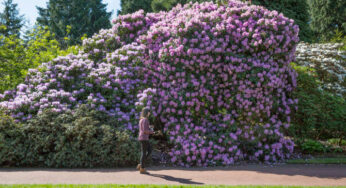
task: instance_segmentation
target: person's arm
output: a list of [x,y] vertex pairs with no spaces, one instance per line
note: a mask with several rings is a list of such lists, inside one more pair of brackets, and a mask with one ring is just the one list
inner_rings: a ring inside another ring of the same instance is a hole
[[143,120],[144,122],[143,121],[144,125],[145,128],[144,133],[150,135],[148,134],[153,134],[153,131],[150,131],[149,127],[149,123],[148,119]]

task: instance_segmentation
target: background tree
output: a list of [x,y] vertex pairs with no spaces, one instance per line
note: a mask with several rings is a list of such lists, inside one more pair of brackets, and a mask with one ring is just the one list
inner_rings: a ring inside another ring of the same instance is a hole
[[[167,11],[171,9],[178,4],[184,5],[185,4],[191,2],[198,2],[200,3],[209,1],[213,1],[213,0],[152,0],[151,6],[153,11],[156,12],[163,11]],[[214,1],[215,2],[215,0]]]
[[309,15],[308,6],[306,0],[256,0],[252,0],[252,3],[256,5],[260,5],[265,7],[270,10],[275,10],[282,13],[287,17],[293,19],[300,29],[299,36],[302,41],[310,42],[312,39],[312,33],[310,28],[308,24],[309,20]]
[[0,30],[1,34],[5,35],[6,36],[15,35],[19,36],[20,35],[20,31],[24,24],[24,19],[23,15],[19,15],[19,12],[17,7],[18,5],[14,3],[13,4],[13,0],[5,0],[3,3],[4,9],[2,13],[0,13],[0,25],[2,25],[6,27]]
[[151,4],[152,10],[155,12],[163,11],[167,11],[171,9],[176,2],[176,0],[153,0]]
[[[48,62],[60,55],[66,55],[70,53],[76,54],[79,50],[78,46],[71,46],[66,50],[62,50],[59,42],[55,40],[54,34],[49,31],[47,27],[43,28],[39,26],[37,26],[27,32],[25,36],[26,40],[21,39],[16,35],[4,36],[6,35],[0,35],[0,94],[7,90],[15,88],[19,84],[23,82],[29,68],[36,68],[44,62]],[[0,31],[6,29],[5,26],[0,26]]]
[[337,30],[342,33],[343,36],[345,36],[346,30],[346,0],[308,0],[308,2],[311,18],[311,27],[314,32],[316,32],[318,37],[323,41],[327,41],[332,38],[333,35],[335,35],[335,31]]
[[[54,33],[57,40],[64,46],[77,44],[81,42],[81,37],[85,34],[89,37],[101,29],[106,28],[110,28],[111,26],[110,22],[111,12],[107,12],[106,8],[106,4],[102,3],[102,0],[87,0],[89,1],[81,0],[49,0],[46,8],[38,7],[37,8],[39,12],[39,16],[37,19],[38,23],[43,26],[48,26],[49,30]],[[70,39],[67,44],[64,44],[66,37]]]
[[132,13],[138,11],[138,10],[142,9],[146,12],[152,12],[152,10],[151,6],[152,0],[121,0],[121,10],[119,10],[117,14],[120,15],[122,15]]

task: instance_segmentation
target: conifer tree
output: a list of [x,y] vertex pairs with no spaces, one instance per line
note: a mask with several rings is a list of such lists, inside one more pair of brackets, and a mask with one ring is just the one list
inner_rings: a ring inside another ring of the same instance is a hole
[[39,16],[37,19],[38,25],[47,26],[55,35],[57,40],[62,44],[69,38],[68,43],[64,46],[77,44],[81,42],[81,37],[86,34],[89,37],[100,30],[106,28],[110,28],[111,26],[110,22],[111,12],[107,12],[106,8],[106,4],[102,3],[102,0],[49,0],[46,8],[38,7],[37,8],[39,12]]
[[6,0],[3,2],[4,8],[3,12],[0,13],[0,25],[4,26],[6,28],[1,30],[0,29],[0,33],[6,36],[7,37],[11,35],[17,35],[19,38],[20,34],[20,31],[24,24],[24,19],[23,15],[20,15],[17,6],[19,6],[15,3],[13,3],[13,0]]
[[346,33],[346,0],[308,0],[308,2],[311,18],[311,27],[314,32],[316,32],[318,37],[323,41],[327,41],[334,35],[336,30],[342,33],[344,37]]

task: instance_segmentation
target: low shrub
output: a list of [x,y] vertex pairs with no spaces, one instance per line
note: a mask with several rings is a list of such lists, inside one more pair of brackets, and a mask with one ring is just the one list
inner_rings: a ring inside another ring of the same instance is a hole
[[326,147],[321,143],[317,141],[313,140],[308,140],[306,141],[301,144],[301,148],[304,153],[322,153],[326,151]]
[[10,116],[6,115],[5,110],[0,108],[0,166],[11,166],[16,164],[16,162],[20,161],[22,156],[24,155],[22,148],[22,141],[23,136],[21,130],[22,125],[14,122],[14,119]]
[[[135,165],[139,157],[139,146],[137,141],[132,137],[128,131],[123,131],[111,124],[103,124],[112,121],[107,119],[104,121],[100,120],[105,114],[92,110],[90,111],[84,104],[75,111],[69,111],[62,113],[58,113],[52,110],[47,109],[21,126],[8,125],[7,137],[9,143],[15,142],[19,138],[21,152],[13,151],[16,147],[9,145],[8,152],[1,152],[0,160],[10,157],[11,163],[2,160],[0,165],[9,165],[37,167],[114,167]],[[11,156],[12,152],[21,156]]]
[[316,140],[308,139],[304,139],[306,140],[296,140],[295,143],[297,146],[302,152],[302,153],[309,154],[322,154],[324,155],[328,153],[334,155],[338,153],[342,153],[343,151],[344,150],[340,147],[331,146],[328,142],[324,142]]

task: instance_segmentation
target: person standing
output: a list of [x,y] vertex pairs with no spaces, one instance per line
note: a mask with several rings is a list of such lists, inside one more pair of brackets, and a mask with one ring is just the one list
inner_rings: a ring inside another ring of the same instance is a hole
[[147,174],[149,173],[145,170],[147,163],[147,162],[152,150],[151,146],[149,142],[149,135],[154,133],[149,127],[149,121],[148,119],[150,115],[150,111],[149,108],[143,108],[140,116],[139,127],[139,135],[138,139],[140,143],[141,147],[141,153],[140,164],[137,165],[137,169],[139,170],[141,174]]

